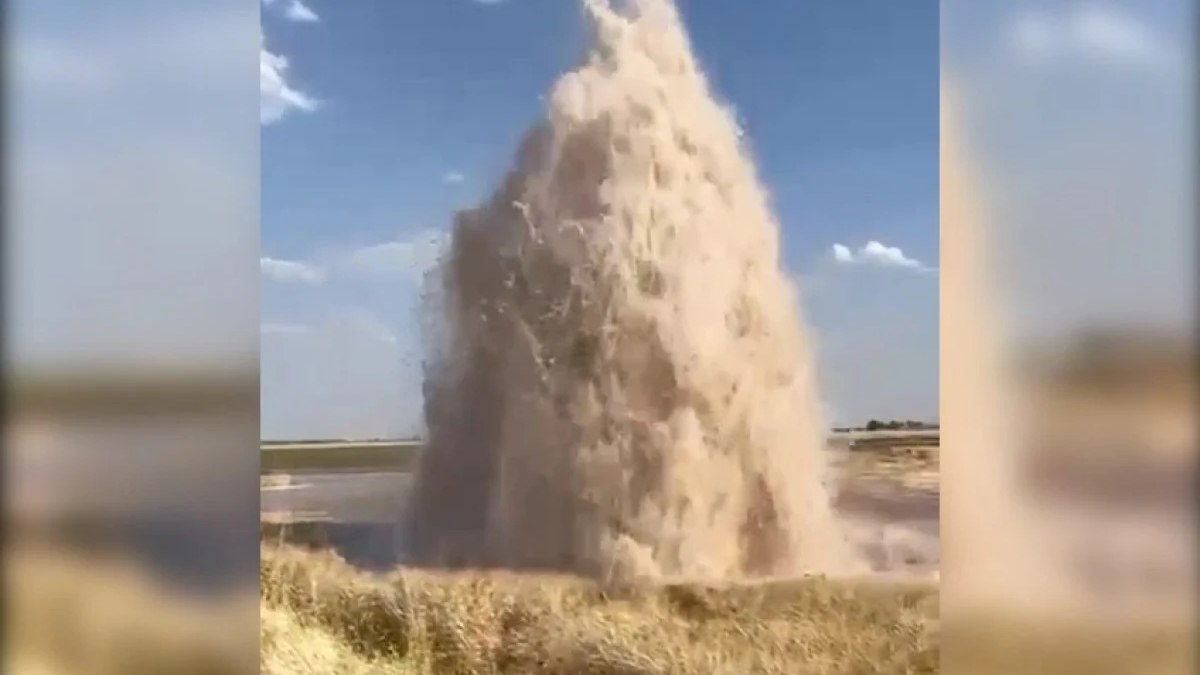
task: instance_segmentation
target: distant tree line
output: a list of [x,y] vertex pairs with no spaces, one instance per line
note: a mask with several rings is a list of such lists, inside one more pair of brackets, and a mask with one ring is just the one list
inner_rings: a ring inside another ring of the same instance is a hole
[[939,424],[914,420],[892,420],[886,421],[871,419],[864,426],[856,427],[836,427],[832,430],[836,432],[867,431],[898,430],[934,430],[939,429]]

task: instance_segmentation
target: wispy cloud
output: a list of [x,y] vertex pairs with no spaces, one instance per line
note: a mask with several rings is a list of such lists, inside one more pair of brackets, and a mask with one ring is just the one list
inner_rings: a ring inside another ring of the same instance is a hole
[[260,260],[260,266],[263,277],[281,283],[302,283],[312,285],[319,285],[325,281],[326,275],[323,269],[305,262],[275,259],[263,256]]
[[465,180],[465,176],[463,173],[456,171],[449,171],[443,175],[442,179],[444,183],[453,184],[461,183]]
[[260,48],[260,122],[265,125],[276,122],[289,112],[295,110],[312,113],[318,106],[318,102],[313,98],[293,87],[287,80],[288,60],[283,56],[271,53],[264,46]]
[[1009,24],[1007,33],[1010,46],[1019,54],[1027,59],[1037,61],[1060,60],[1064,58],[1078,58],[1109,63],[1160,66],[1172,61],[1172,48],[1168,41],[1135,17],[1111,7],[1079,4],[1067,12],[1054,13],[1042,10],[1026,10],[1016,15]]
[[936,268],[927,267],[918,260],[908,257],[899,247],[889,246],[875,240],[871,240],[856,251],[852,251],[848,246],[838,243],[833,244],[832,249],[833,256],[836,261],[843,264],[868,264],[883,267],[902,268],[925,272],[936,272]]
[[475,3],[480,5],[491,6],[503,4],[508,0],[474,0]]
[[355,272],[376,275],[404,275],[413,278],[419,278],[437,263],[445,249],[447,241],[446,233],[440,230],[429,228],[420,230],[410,235],[390,241],[358,248],[348,255],[345,262],[347,268]]

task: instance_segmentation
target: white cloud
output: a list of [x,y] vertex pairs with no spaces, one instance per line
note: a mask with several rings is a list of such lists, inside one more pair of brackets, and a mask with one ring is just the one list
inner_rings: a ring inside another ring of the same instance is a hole
[[417,231],[410,236],[383,243],[362,247],[351,252],[346,259],[347,268],[357,272],[378,275],[403,275],[421,279],[425,272],[437,263],[445,249],[448,239],[446,233],[440,230],[430,228]]
[[461,183],[465,180],[465,176],[461,172],[455,171],[450,171],[443,175],[443,182],[452,184]]
[[1055,14],[1044,11],[1029,10],[1016,15],[1007,27],[1010,46],[1021,55],[1031,60],[1043,61],[1051,59],[1077,58],[1110,63],[1162,66],[1172,60],[1172,50],[1168,41],[1136,18],[1112,8],[1095,5],[1080,5],[1065,13]]
[[[300,0],[290,0],[283,11],[285,17],[292,21],[309,23],[319,21],[319,16],[310,8]],[[279,6],[278,0],[261,0],[264,7],[275,7]]]
[[315,12],[299,0],[292,0],[287,9],[285,15],[288,19],[298,22],[316,22],[320,19]]
[[872,240],[858,251],[858,258],[865,261],[875,262],[882,265],[891,265],[903,267],[920,268],[922,263],[914,259],[908,258],[899,247],[887,246],[877,241]]
[[290,111],[295,110],[311,112],[317,108],[318,102],[306,94],[296,89],[286,81],[286,72],[289,64],[285,57],[271,53],[264,47],[260,47],[260,94],[261,98],[260,119],[261,124],[270,124],[277,121]]
[[293,260],[286,260],[263,257],[260,261],[262,276],[275,282],[320,285],[327,281],[330,272],[360,276],[404,278],[419,281],[440,259],[449,241],[447,233],[431,228],[416,231],[407,236],[384,242],[366,246],[321,258],[322,264]]
[[273,259],[269,257],[262,257],[260,261],[261,272],[264,277],[280,283],[303,283],[313,285],[318,285],[324,282],[326,277],[324,270],[305,262]]
[[302,335],[309,332],[309,327],[303,324],[285,323],[263,323],[260,327],[260,333],[263,335]]
[[853,253],[847,246],[836,242],[832,248],[834,259],[840,263],[849,264],[855,263],[870,264],[878,266],[903,268],[926,272],[935,272],[936,269],[926,267],[919,261],[905,255],[901,248],[886,245],[873,239]]
[[508,0],[474,0],[476,4],[483,5],[497,5],[502,4]]

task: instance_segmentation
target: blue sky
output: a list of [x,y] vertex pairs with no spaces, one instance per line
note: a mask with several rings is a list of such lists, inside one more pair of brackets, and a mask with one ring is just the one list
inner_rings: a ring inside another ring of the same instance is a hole
[[[6,345],[17,368],[203,369],[262,366],[263,435],[372,435],[410,430],[419,423],[418,339],[412,330],[413,268],[429,258],[416,243],[425,229],[443,232],[453,206],[477,201],[509,160],[517,135],[538,112],[537,95],[579,52],[571,0],[511,0],[483,7],[472,0],[307,0],[312,22],[285,0],[266,6],[241,0],[116,0],[89,4],[19,0],[8,7],[10,86]],[[1190,113],[1194,79],[1194,26],[1186,0],[944,0],[942,67],[959,76],[970,134],[986,183],[1004,284],[1023,330],[1063,332],[1095,321],[1192,324],[1194,300],[1194,162]],[[937,408],[937,282],[903,260],[937,268],[935,123],[936,20],[933,1],[682,0],[690,30],[718,91],[739,108],[780,217],[788,267],[802,286],[806,314],[819,334],[824,393],[841,419],[922,415]],[[837,263],[835,242],[858,262]],[[883,245],[854,256],[873,239]]]
[[[429,265],[456,209],[483,200],[507,167],[520,135],[540,115],[542,94],[582,53],[577,4],[560,0],[354,0],[272,0],[263,3],[261,209],[263,437],[382,436],[420,431],[420,334],[417,314],[420,270]],[[806,317],[819,339],[819,365],[833,423],[865,422],[868,417],[937,417],[938,171],[938,17],[936,0],[808,2],[773,0],[745,3],[685,0],[680,5],[696,50],[717,94],[737,109],[782,227],[783,263],[799,284]]]

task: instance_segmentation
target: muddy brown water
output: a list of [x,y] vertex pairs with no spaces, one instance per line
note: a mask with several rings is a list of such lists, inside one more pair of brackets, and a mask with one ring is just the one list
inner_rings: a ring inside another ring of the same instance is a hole
[[[283,542],[315,548],[330,548],[353,565],[372,570],[385,570],[405,561],[405,547],[400,523],[412,476],[407,473],[387,472],[298,473],[272,477],[262,491],[263,540]],[[911,571],[924,575],[937,567],[939,496],[936,491],[909,489],[891,481],[862,479],[844,481],[834,502],[835,510],[847,523],[851,539],[875,572]]]

